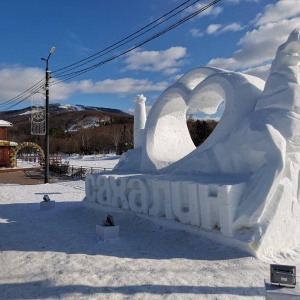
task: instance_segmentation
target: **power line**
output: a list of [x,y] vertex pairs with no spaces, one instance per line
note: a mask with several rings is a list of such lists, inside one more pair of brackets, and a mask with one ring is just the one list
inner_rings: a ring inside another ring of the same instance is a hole
[[[102,42],[98,45],[91,49],[86,50],[83,52],[81,53],[87,53],[95,51],[100,48],[101,45],[105,45],[112,41],[116,40],[118,38],[123,36],[128,32],[129,32],[134,29],[140,27],[138,26],[142,26],[142,24],[148,22],[148,20],[150,20],[154,19],[155,16],[161,13],[167,8],[173,5],[178,0],[169,0],[169,3],[165,5],[159,9],[142,21],[141,21],[133,26],[118,34],[113,37],[112,37],[107,40]],[[192,0],[188,0],[190,1]],[[55,65],[55,62],[54,63]]]
[[[56,77],[65,77],[65,78],[55,82],[52,85],[69,80],[82,74],[92,70],[113,60],[120,57],[149,42],[157,38],[180,25],[189,20],[197,15],[215,4],[222,0],[215,0],[210,3],[185,17],[161,31],[155,34],[141,42],[129,48],[104,60],[86,68],[76,71],[62,75]],[[200,1],[201,0],[196,0],[193,4]]]
[[[128,48],[99,62],[85,68],[75,71],[74,70],[95,60],[100,57],[105,55],[138,38],[169,20],[180,13],[192,6],[201,0],[197,0],[183,8],[183,6],[192,0],[187,0],[162,16],[126,37],[106,48],[84,59],[52,72],[52,74],[57,73],[55,76],[62,79],[50,83],[50,86],[58,84],[83,74],[101,66],[132,51],[137,48],[157,38],[184,23],[222,0],[214,0],[201,8],[175,22],[164,29]],[[37,93],[43,89],[45,84],[45,79],[43,79],[38,82],[17,96],[0,104],[0,108],[9,105],[9,109],[21,103],[29,98],[34,94]]]
[[[53,71],[52,70],[52,74],[54,74],[65,69],[67,69],[71,68],[71,70],[77,67],[73,67],[77,65],[81,66],[85,64],[98,58],[99,57],[104,55],[122,46],[135,39],[158,26],[181,12],[191,6],[200,1],[201,0],[196,0],[195,2],[190,5],[182,9],[176,13],[172,15],[166,19],[164,18],[182,6],[191,1],[192,0],[187,0],[178,6],[157,19],[126,37],[117,42],[110,46],[88,57],[72,64],[63,68]],[[147,28],[156,23],[160,22],[151,28],[147,29]],[[58,76],[64,73],[63,71],[62,73],[60,73],[56,74],[56,77],[60,77]],[[147,30],[143,32],[142,32],[145,28]],[[83,64],[84,61],[88,61],[84,63]]]
[[[45,84],[45,79],[41,79],[41,80],[17,96],[0,104],[0,107],[8,105],[16,101],[21,99],[21,101],[16,104],[18,104],[26,100],[33,94],[37,93],[44,88]],[[13,105],[9,107],[9,109],[15,106],[16,105]]]

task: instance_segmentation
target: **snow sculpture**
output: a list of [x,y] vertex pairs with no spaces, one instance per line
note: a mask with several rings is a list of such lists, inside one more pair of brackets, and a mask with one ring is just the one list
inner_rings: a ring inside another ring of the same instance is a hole
[[[294,30],[285,43],[278,48],[266,83],[258,78],[240,73],[205,67],[195,69],[187,73],[161,95],[153,106],[147,118],[145,126],[141,125],[136,130],[143,130],[142,143],[139,135],[137,143],[138,147],[124,154],[115,168],[110,174],[89,175],[86,180],[86,202],[98,202],[97,194],[103,195],[102,186],[108,191],[104,194],[119,207],[189,224],[211,231],[211,236],[240,246],[258,256],[297,246],[297,237],[300,232],[300,112],[300,35],[299,30]],[[186,111],[191,108],[211,114],[215,112],[222,100],[226,105],[223,115],[213,134],[197,149],[193,144],[186,125]],[[138,111],[142,111],[143,102],[135,102],[140,104]]]
[[142,146],[143,138],[143,133],[146,121],[146,113],[145,104],[146,98],[142,95],[137,95],[134,100],[135,104],[134,115],[134,148],[137,148]]

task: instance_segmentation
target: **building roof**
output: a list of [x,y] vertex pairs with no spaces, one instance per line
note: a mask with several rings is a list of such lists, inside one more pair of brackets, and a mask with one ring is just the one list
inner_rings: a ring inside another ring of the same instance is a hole
[[8,122],[9,121],[0,120],[0,127],[12,127],[13,126],[12,123]]
[[6,146],[11,146],[15,147],[18,146],[18,143],[10,141],[2,140],[0,140],[0,147],[4,147],[4,146],[8,147]]

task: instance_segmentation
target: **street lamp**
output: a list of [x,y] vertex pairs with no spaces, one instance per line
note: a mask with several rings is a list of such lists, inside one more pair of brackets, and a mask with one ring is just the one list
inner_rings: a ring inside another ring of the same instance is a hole
[[49,85],[50,73],[51,73],[48,69],[48,62],[50,57],[54,52],[56,47],[52,47],[47,58],[48,59],[42,58],[40,59],[46,61],[46,78],[45,89],[46,93],[45,114],[45,125],[46,129],[45,138],[45,174],[44,183],[48,183],[49,175]]

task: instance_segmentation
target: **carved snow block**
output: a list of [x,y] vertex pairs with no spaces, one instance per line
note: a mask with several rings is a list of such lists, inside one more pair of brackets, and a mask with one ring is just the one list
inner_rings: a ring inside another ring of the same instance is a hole
[[54,210],[55,208],[55,201],[41,201],[40,204],[40,210],[47,211]]
[[170,181],[164,180],[152,180],[153,205],[149,208],[149,214],[158,217],[165,217],[168,219],[172,220],[175,218],[172,206],[172,202],[171,185]]
[[219,221],[218,208],[218,196],[219,198],[218,189],[218,185],[200,185],[202,184],[198,185],[200,204],[201,226],[203,229],[210,230],[214,229],[215,226],[218,225]]
[[221,231],[222,235],[229,237],[233,237],[233,224],[235,215],[239,202],[242,193],[244,190],[245,186],[244,182],[240,184],[223,186],[219,186],[219,216]]
[[108,240],[117,238],[119,235],[119,226],[110,226],[96,225],[96,234],[102,238],[104,240]]

